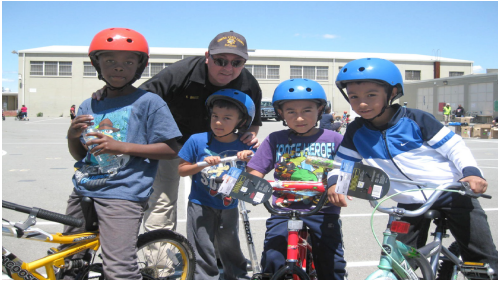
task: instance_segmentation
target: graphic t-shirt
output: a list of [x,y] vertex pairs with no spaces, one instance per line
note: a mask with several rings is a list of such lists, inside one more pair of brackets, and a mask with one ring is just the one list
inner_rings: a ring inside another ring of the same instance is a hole
[[[107,135],[118,141],[139,144],[150,144],[163,142],[181,136],[179,131],[167,105],[158,95],[140,89],[126,96],[105,99],[101,101],[93,99],[87,99],[80,105],[77,115],[93,115],[94,127],[102,133]],[[76,171],[73,178],[73,182],[77,193],[84,196],[135,201],[146,201],[152,192],[152,187],[158,164],[158,160],[126,155],[119,156],[119,168],[117,173],[102,173],[99,169],[97,162],[92,154],[87,153],[86,157],[75,164]],[[81,142],[85,143],[82,135]]]
[[[223,176],[229,171],[231,163],[221,163],[215,166],[205,168],[202,172],[196,173],[192,178],[191,191],[189,197],[190,201],[197,204],[211,207],[217,209],[231,209],[237,207],[237,200],[221,195],[217,191],[221,183],[215,183],[215,178]],[[252,147],[245,144],[238,139],[230,143],[226,143],[220,142],[211,136],[211,132],[193,134],[186,142],[179,153],[179,157],[190,163],[195,163],[204,161],[205,157],[212,156],[220,156],[221,159],[226,157],[235,156],[239,151],[246,150],[254,150]],[[246,161],[237,161],[236,163],[238,168],[242,168],[246,167]],[[210,145],[207,144],[211,137]]]
[[[289,130],[285,130],[272,133],[262,142],[255,155],[248,164],[249,167],[265,175],[274,169],[274,176],[275,180],[288,181],[314,181],[321,182],[326,175],[324,168],[312,166],[305,163],[306,156],[314,156],[332,159],[334,158],[336,151],[342,140],[342,135],[332,131],[320,129],[319,132],[312,136],[297,136]],[[282,208],[286,210],[293,209],[303,210],[312,209],[314,205],[322,194],[312,194],[302,195],[275,191],[273,194],[273,203],[274,207]],[[329,207],[322,209],[322,212],[340,214],[340,208],[328,203]]]

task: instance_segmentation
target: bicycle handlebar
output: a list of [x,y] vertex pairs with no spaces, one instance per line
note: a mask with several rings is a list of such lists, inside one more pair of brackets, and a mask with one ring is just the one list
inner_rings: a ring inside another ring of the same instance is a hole
[[284,211],[277,210],[273,207],[269,201],[264,202],[265,207],[271,214],[285,216],[289,216],[293,213],[298,216],[309,216],[313,215],[317,213],[322,209],[324,204],[325,204],[327,198],[327,194],[326,189],[321,196],[319,201],[318,204],[316,204],[315,208],[309,211],[300,211],[296,210]]
[[460,190],[459,193],[464,196],[468,196],[474,198],[482,197],[484,198],[491,199],[492,197],[486,194],[477,194],[472,191],[468,182],[454,182],[452,183],[447,183],[439,185],[427,201],[419,208],[413,211],[409,211],[405,209],[401,208],[394,207],[388,208],[379,206],[377,209],[378,201],[376,200],[371,200],[370,202],[371,206],[381,212],[389,214],[396,214],[401,216],[410,217],[416,217],[422,215],[432,207],[432,206],[446,189],[453,189]]
[[[79,227],[83,225],[84,221],[83,219],[74,218],[74,217],[62,214],[48,211],[37,207],[38,211],[35,216],[39,218],[48,220],[76,227]],[[5,208],[24,213],[29,214],[33,212],[35,208],[31,208],[6,201],[2,200],[2,207]]]
[[[222,158],[220,159],[220,163],[223,163],[235,161],[245,161],[243,160],[239,160],[237,156],[229,156],[231,157]],[[202,161],[196,163],[197,166],[202,167],[211,166],[207,163],[208,162]],[[251,155],[247,157],[250,158],[253,156]]]

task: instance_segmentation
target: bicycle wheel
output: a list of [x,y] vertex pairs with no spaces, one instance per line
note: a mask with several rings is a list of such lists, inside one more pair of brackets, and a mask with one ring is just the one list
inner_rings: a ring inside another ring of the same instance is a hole
[[409,258],[407,257],[409,264],[413,267],[415,276],[412,277],[414,278],[410,278],[407,276],[400,276],[397,272],[393,271],[394,274],[401,280],[411,279],[427,280],[431,280],[435,279],[434,276],[431,266],[429,262],[424,256],[420,255],[418,256],[413,258]]
[[282,267],[272,276],[271,280],[294,280],[293,275],[297,275],[295,276],[299,278],[299,280],[309,280],[309,277],[301,268],[294,264],[292,270],[293,274],[287,273],[287,266]]
[[[453,276],[454,268],[455,264],[451,261],[447,259],[440,259],[441,262],[439,266],[436,279],[439,280],[452,280]],[[448,250],[458,258],[460,258],[460,249],[458,244],[456,241],[449,246]]]
[[173,231],[162,229],[144,233],[139,236],[137,245],[138,249],[138,263],[143,279],[180,279],[185,280],[194,278],[194,274],[196,262],[193,248],[185,237]]

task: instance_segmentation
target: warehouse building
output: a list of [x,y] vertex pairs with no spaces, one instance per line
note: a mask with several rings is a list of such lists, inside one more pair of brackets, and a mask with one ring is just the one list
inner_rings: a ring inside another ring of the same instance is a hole
[[[437,78],[453,78],[472,74],[473,62],[471,61],[412,54],[324,52],[310,51],[269,50],[249,50],[249,59],[245,66],[257,79],[263,92],[263,98],[271,98],[275,88],[281,81],[293,78],[307,78],[316,80],[324,87],[328,98],[333,104],[333,111],[338,112],[349,110],[349,106],[334,83],[339,70],[348,62],[359,58],[374,57],[383,58],[394,62],[401,71],[405,83],[419,81],[427,81]],[[78,105],[95,91],[103,86],[103,82],[97,79],[97,74],[87,54],[88,46],[49,46],[18,51],[19,57],[19,74],[18,105],[25,104],[29,109],[29,116],[35,116],[39,113],[50,117],[69,116],[69,109],[72,104]],[[177,61],[190,56],[203,56],[206,50],[201,48],[165,48],[151,47],[149,64],[142,76],[134,85],[138,86],[164,68]],[[438,101],[431,106],[438,106]]]

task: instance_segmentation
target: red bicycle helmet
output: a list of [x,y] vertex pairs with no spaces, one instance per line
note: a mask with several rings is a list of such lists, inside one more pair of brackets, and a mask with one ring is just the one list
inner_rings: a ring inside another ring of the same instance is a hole
[[99,32],[99,33],[94,36],[89,48],[89,55],[92,64],[97,70],[99,79],[103,80],[98,62],[98,54],[102,51],[130,51],[138,53],[140,56],[140,60],[138,69],[134,78],[129,84],[131,84],[141,77],[142,74],[148,63],[149,55],[149,49],[147,41],[143,35],[131,29],[125,28],[109,28]]

